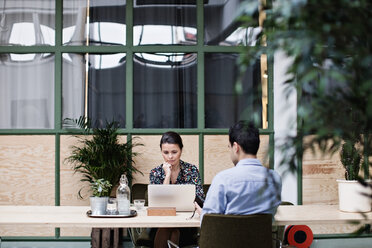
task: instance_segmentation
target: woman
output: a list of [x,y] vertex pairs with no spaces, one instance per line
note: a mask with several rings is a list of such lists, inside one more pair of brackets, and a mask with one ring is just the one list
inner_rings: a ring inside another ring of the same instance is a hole
[[[196,166],[183,161],[180,159],[181,157],[183,145],[181,137],[178,133],[169,131],[163,134],[159,144],[164,161],[164,163],[150,171],[150,184],[196,184],[196,196],[204,201],[205,196],[203,191],[199,172]],[[156,233],[154,243],[154,248],[160,248],[167,247],[167,240],[171,240],[173,242],[182,246],[192,244],[197,231],[197,228],[159,228]]]

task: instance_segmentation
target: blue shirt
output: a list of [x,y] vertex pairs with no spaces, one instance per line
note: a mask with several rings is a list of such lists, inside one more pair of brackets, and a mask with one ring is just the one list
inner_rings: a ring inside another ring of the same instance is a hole
[[278,206],[281,202],[281,190],[282,186],[281,179],[278,173],[263,166],[258,159],[244,159],[239,161],[235,167],[219,172],[214,178],[207,194],[202,211],[201,220],[204,214],[209,213],[243,215],[263,213],[269,213],[274,215]]

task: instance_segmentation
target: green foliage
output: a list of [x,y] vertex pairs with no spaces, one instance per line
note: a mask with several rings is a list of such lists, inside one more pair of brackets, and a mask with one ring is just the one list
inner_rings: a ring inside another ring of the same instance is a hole
[[347,140],[342,146],[341,152],[340,153],[341,157],[341,161],[346,171],[345,172],[345,179],[348,180],[357,180],[358,178],[358,174],[360,169],[361,161],[361,156],[360,152],[356,149],[355,144],[353,141]]
[[[354,139],[362,145],[363,154],[371,154],[372,140],[370,136],[372,129],[372,20],[372,0],[326,0],[322,1],[314,0],[277,0],[268,5],[263,7],[266,12],[266,16],[257,44],[262,44],[266,41],[268,46],[243,47],[242,65],[252,65],[261,54],[268,54],[269,58],[273,58],[274,53],[280,51],[293,61],[286,71],[288,78],[286,82],[288,93],[296,89],[299,96],[297,115],[300,121],[297,134],[290,137],[285,143],[284,151],[290,151],[286,163],[290,164],[292,169],[296,168],[295,163],[297,154],[287,147],[302,148],[302,137],[306,135],[314,135],[312,139],[304,146],[304,150],[319,147],[325,153],[335,153],[341,148],[343,140]],[[243,26],[255,26],[258,9],[258,1],[246,1],[241,8],[242,12],[241,22]]]
[[[75,172],[81,173],[83,177],[80,181],[86,181],[92,184],[97,179],[102,179],[108,181],[111,185],[109,188],[109,193],[118,184],[121,174],[126,173],[129,181],[132,181],[132,174],[138,172],[142,173],[134,167],[134,163],[133,158],[139,154],[132,151],[133,147],[143,145],[138,143],[134,143],[132,139],[125,143],[119,143],[118,123],[114,121],[110,123],[107,123],[105,128],[93,128],[92,136],[76,136],[79,140],[80,145],[72,146],[72,153],[66,160],[71,163]],[[81,189],[79,192],[79,196],[81,196]],[[81,125],[86,125],[84,121]]]
[[93,191],[93,196],[100,197],[105,196],[109,196],[112,185],[109,181],[105,180],[102,178],[100,179],[96,179],[98,180],[93,179],[93,181],[91,185],[92,193]]

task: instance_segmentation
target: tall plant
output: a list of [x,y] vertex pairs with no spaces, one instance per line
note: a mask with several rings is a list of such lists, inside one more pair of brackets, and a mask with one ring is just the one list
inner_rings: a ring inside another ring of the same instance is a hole
[[[297,134],[287,138],[285,145],[301,148],[303,144],[302,136],[313,134],[303,148],[312,149],[319,147],[325,153],[333,153],[340,150],[344,140],[354,139],[361,144],[362,153],[367,156],[371,156],[372,142],[372,36],[372,1],[368,0],[298,0],[294,1],[284,0],[266,1],[267,5],[259,5],[259,1],[245,1],[242,7],[242,14],[240,20],[243,26],[252,26],[257,25],[257,14],[260,8],[266,12],[266,18],[256,47],[244,47],[243,65],[251,65],[262,54],[268,54],[269,58],[273,58],[274,54],[280,51],[292,61],[286,72],[289,79],[286,81],[288,92],[296,88],[299,95],[298,110],[299,124]],[[286,157],[291,168],[295,170],[296,153],[291,153],[291,149],[284,147],[283,152],[289,152]],[[365,159],[365,170],[368,174],[368,159]]]
[[[93,128],[92,133],[92,137],[85,135],[77,135],[80,144],[72,147],[71,155],[66,160],[71,163],[75,172],[82,174],[82,178],[81,181],[86,181],[91,184],[100,179],[110,182],[111,185],[108,191],[109,194],[112,190],[119,182],[121,174],[126,173],[128,180],[132,180],[133,173],[140,172],[134,165],[134,161],[133,158],[139,154],[133,151],[133,147],[143,144],[134,143],[133,140],[129,140],[125,143],[120,143],[118,130],[119,126],[117,122],[113,121],[106,124],[106,128]],[[85,119],[87,118],[81,118],[73,122],[84,130],[84,134],[89,134],[91,129],[86,127],[91,123]],[[81,189],[78,194],[81,196]]]

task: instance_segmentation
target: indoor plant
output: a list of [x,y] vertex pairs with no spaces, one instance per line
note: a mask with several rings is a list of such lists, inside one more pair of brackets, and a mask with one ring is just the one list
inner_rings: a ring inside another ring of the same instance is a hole
[[[265,11],[265,19],[260,27],[262,31],[259,36],[258,46],[253,47],[249,46],[241,47],[245,51],[241,66],[253,64],[263,54],[267,54],[270,60],[276,59],[289,58],[290,62],[285,72],[287,91],[288,95],[298,94],[297,109],[297,119],[288,135],[282,143],[283,158],[282,165],[289,165],[290,171],[296,171],[305,151],[320,148],[323,154],[333,154],[339,151],[344,141],[350,137],[356,137],[364,158],[362,166],[364,178],[359,178],[361,184],[366,185],[365,179],[370,178],[369,168],[371,164],[372,148],[372,86],[371,82],[372,74],[371,66],[372,56],[372,35],[370,31],[372,27],[372,21],[368,17],[372,15],[372,2],[368,0],[345,1],[335,0],[302,0],[298,1],[277,0],[273,1],[244,1],[241,9],[242,13],[240,20],[244,27],[254,27],[258,25],[256,20],[260,9]],[[355,133],[363,135],[354,136]],[[371,182],[368,187],[372,188]]]
[[[130,181],[132,180],[133,173],[140,172],[135,168],[133,158],[138,154],[132,151],[133,147],[143,144],[135,143],[134,144],[132,138],[125,143],[120,143],[119,140],[118,123],[114,121],[108,122],[104,128],[96,128],[90,129],[91,121],[84,117],[81,117],[77,120],[73,120],[69,119],[64,122],[69,122],[69,125],[74,124],[82,130],[84,135],[76,135],[80,144],[72,147],[71,155],[65,159],[72,164],[74,171],[82,175],[81,181],[93,184],[98,178],[109,182],[110,185],[107,190],[107,195],[114,193],[113,189],[117,186],[121,175],[125,173]],[[80,188],[78,195],[82,197]],[[92,134],[91,136],[87,134]]]
[[100,179],[94,179],[93,177],[93,182],[91,183],[92,195],[90,198],[90,203],[91,207],[92,215],[102,215],[106,214],[107,203],[109,197],[110,189],[113,185],[108,181],[102,178]]
[[341,162],[345,169],[345,179],[338,179],[339,207],[340,211],[353,212],[367,212],[371,211],[371,198],[367,196],[371,195],[371,188],[365,185],[358,182],[359,177],[359,173],[360,167],[362,163],[362,155],[358,149],[356,148],[357,142],[355,139],[347,139],[343,144],[340,152],[340,156]]

